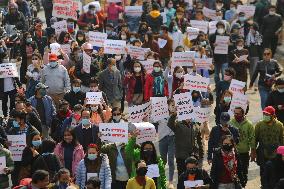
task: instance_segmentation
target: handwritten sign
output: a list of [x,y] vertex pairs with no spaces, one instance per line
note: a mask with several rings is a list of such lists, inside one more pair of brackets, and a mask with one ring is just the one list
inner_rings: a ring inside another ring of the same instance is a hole
[[228,48],[229,36],[223,36],[217,35],[216,38],[216,42],[215,42],[217,45],[214,50],[214,53],[217,54],[228,54]]
[[211,64],[212,66],[212,60],[213,62],[212,58],[194,58],[194,62],[196,67],[198,68],[205,69],[210,69]]
[[196,180],[192,181],[188,180],[183,182],[185,183],[184,184],[185,188],[193,188],[191,187],[195,188],[195,187],[204,185],[204,184],[203,180]]
[[196,121],[200,123],[205,123],[203,122],[209,121],[210,116],[210,112],[211,112],[210,108],[206,108],[194,107],[194,111],[196,116]]
[[192,66],[193,64],[193,60],[195,53],[195,51],[187,51],[185,52],[173,52],[172,57],[172,69],[173,69],[177,66]]
[[233,96],[230,106],[230,108],[228,112],[232,117],[234,114],[234,109],[237,107],[239,107],[243,108],[244,111],[246,111],[248,103],[248,99],[247,95],[239,93],[235,93],[237,94],[233,94]]
[[53,5],[52,16],[54,17],[66,19],[70,18],[74,20],[77,20],[77,13],[78,9],[80,12],[82,8],[82,3],[78,0],[53,0]]
[[143,11],[142,6],[125,6],[125,13],[126,15],[137,16],[141,16],[141,15]]
[[174,95],[174,99],[177,110],[178,121],[186,120],[187,119],[192,119],[196,117],[194,111],[194,107],[192,101],[191,93],[189,92],[185,92],[187,93],[176,94]]
[[62,46],[61,44],[61,48],[65,54],[66,53],[68,56],[71,52],[70,44],[63,44]]
[[131,45],[127,46],[128,52],[128,54],[133,58],[135,58],[139,60],[145,60],[145,54],[149,49],[134,46]]
[[128,122],[140,122],[144,120],[145,119],[149,119],[150,114],[151,110],[151,103],[149,102],[146,103],[141,105],[132,106],[128,107],[129,116],[128,120],[130,121]]
[[247,60],[248,56],[249,55],[241,55],[239,58],[238,62],[241,62]]
[[144,61],[140,61],[140,62],[144,67],[144,68],[148,74],[151,74],[153,70],[153,65],[156,60],[152,59],[148,59]]
[[244,12],[246,17],[249,18],[249,17],[253,17],[255,13],[255,8],[257,8],[253,5],[238,5],[237,9],[237,13]]
[[167,40],[166,40],[159,38],[158,37],[158,42],[159,48],[164,48],[167,43]]
[[54,54],[58,55],[61,53],[59,51],[61,47],[61,45],[57,43],[51,43],[50,46],[51,53]]
[[190,23],[192,27],[197,28],[201,31],[203,31],[206,35],[208,31],[208,22],[206,21],[192,20],[190,20]]
[[187,31],[189,39],[191,40],[196,39],[198,35],[200,30],[198,28],[188,27],[187,26]]
[[61,20],[63,21],[55,22],[53,28],[54,26],[55,32],[56,35],[60,35],[60,33],[64,31],[67,32],[67,21],[65,20]]
[[26,146],[26,135],[24,134],[22,135],[7,135],[8,142],[12,143],[11,144],[9,147],[10,152],[11,150],[13,161],[21,161],[22,159],[22,157],[23,151]]
[[0,78],[18,77],[18,74],[17,67],[16,63],[3,63],[1,64],[0,65]]
[[99,126],[99,130],[101,134],[101,137],[100,137],[102,141],[115,142],[120,142],[127,143],[128,141],[128,123],[100,123]]
[[104,41],[104,53],[107,54],[125,54],[126,41],[120,40],[108,40],[108,39]]
[[102,96],[102,92],[87,92],[86,95],[86,104],[101,104],[103,98]]
[[89,38],[89,42],[94,46],[99,47],[103,47],[104,43],[104,42],[107,38],[107,33],[96,32],[90,31],[88,33]]
[[152,108],[151,115],[151,119],[155,122],[162,120],[169,117],[169,114],[167,102],[167,97],[151,97],[151,102]]
[[152,124],[148,122],[144,122],[140,123],[133,123],[135,126],[138,132],[138,134],[136,138],[136,143],[139,144],[140,144],[147,141],[155,141],[156,137],[156,133],[155,126]]
[[208,8],[204,6],[202,11],[203,11],[204,16],[210,19],[215,20],[216,20],[216,16],[217,18],[216,14],[216,10],[213,10]]
[[235,79],[232,79],[231,84],[230,82],[229,90],[232,91],[233,94],[238,93],[244,94],[244,88],[246,85],[246,83]]
[[190,75],[189,74],[185,74],[187,75],[184,75],[184,85],[183,89],[195,90],[198,91],[202,92],[206,92],[209,90],[207,89],[210,82],[210,78],[203,77]]
[[0,174],[6,174],[4,173],[4,169],[6,166],[6,157],[5,156],[1,156],[0,159]]
[[91,55],[90,57],[87,53],[86,54],[84,50],[83,53],[83,68],[84,72],[89,73],[90,73],[91,58]]
[[147,171],[146,176],[150,177],[151,178],[156,178],[160,176],[159,171],[159,169],[158,164],[149,164],[151,165],[147,165]]

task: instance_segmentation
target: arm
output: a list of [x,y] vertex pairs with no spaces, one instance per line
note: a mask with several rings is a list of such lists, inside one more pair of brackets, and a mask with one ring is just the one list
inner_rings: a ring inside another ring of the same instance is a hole
[[171,115],[168,122],[167,126],[172,130],[173,130],[174,133],[176,130],[176,124],[177,126],[176,121],[177,116],[175,115]]
[[104,176],[103,181],[104,183],[102,185],[104,189],[111,189],[111,185],[112,181],[111,171],[108,158],[106,154],[105,156],[105,161],[104,165],[105,164],[104,168],[103,172],[104,170]]
[[254,82],[258,75],[259,71],[259,61],[257,65],[257,66],[253,74],[252,78],[250,82],[250,86],[252,86]]
[[[214,141],[213,137],[214,137],[213,133],[214,135],[214,128],[212,128],[212,129],[209,136],[208,143],[208,154],[207,159],[209,160],[207,161],[212,160],[213,154]],[[213,168],[213,163],[212,166]]]
[[275,77],[279,77],[282,73],[282,70],[280,68],[278,63],[276,61],[276,63],[275,67],[276,65],[275,73],[276,71],[275,76]]
[[31,14],[29,6],[27,2],[23,2],[24,4],[24,8],[26,15],[24,16],[28,17],[31,17]]
[[251,150],[255,150],[255,132],[254,127],[250,122],[250,126],[248,131],[248,135],[249,145],[251,149]]
[[134,158],[134,153],[136,141],[136,138],[135,137],[131,137],[128,141],[128,142],[125,147],[125,152],[128,157],[133,158]]

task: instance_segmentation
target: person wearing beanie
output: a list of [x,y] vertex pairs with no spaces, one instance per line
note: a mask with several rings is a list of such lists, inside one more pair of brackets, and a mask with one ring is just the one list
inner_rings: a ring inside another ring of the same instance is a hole
[[25,17],[22,12],[18,11],[18,5],[16,3],[12,2],[10,2],[8,6],[8,12],[5,16],[3,21],[3,25],[7,24],[10,25],[15,25],[15,26],[18,30],[22,30],[25,29],[26,24],[25,23]]

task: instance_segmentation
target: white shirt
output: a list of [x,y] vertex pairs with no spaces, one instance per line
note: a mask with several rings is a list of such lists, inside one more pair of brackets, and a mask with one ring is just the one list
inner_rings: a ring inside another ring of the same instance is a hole
[[13,81],[13,78],[4,78],[4,92],[8,92],[14,90],[15,89]]

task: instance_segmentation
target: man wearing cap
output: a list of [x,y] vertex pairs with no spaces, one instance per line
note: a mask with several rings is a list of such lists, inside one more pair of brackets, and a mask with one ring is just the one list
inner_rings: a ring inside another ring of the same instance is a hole
[[266,106],[272,106],[275,108],[276,112],[276,116],[278,120],[282,122],[283,125],[284,123],[284,78],[282,77],[277,79],[275,85],[276,90],[275,90],[270,93],[266,102]]
[[229,113],[225,112],[222,112],[220,118],[220,124],[212,128],[212,129],[209,136],[208,145],[208,157],[207,155],[208,163],[210,164],[212,163],[213,155],[213,153],[219,150],[220,148],[220,146],[221,138],[226,135],[231,135],[233,138],[235,143],[238,144],[239,142],[239,132],[237,128],[231,126],[229,122],[230,122],[230,117]]
[[8,12],[5,16],[3,21],[3,25],[7,24],[10,25],[15,25],[18,30],[23,30],[25,27],[25,18],[22,12],[18,11],[18,5],[16,3],[12,2],[10,2],[8,6],[9,11]]
[[60,64],[58,64],[58,59],[56,54],[50,54],[49,57],[49,64],[43,68],[42,73],[41,82],[49,87],[47,93],[48,91],[48,94],[53,100],[57,108],[59,104],[59,100],[63,99],[64,96],[66,92],[70,91],[71,88],[70,83],[70,79],[68,73],[68,72],[64,66]]
[[283,133],[284,129],[282,123],[276,119],[275,110],[272,106],[267,106],[263,111],[263,118],[256,124],[255,129],[255,142],[256,156],[256,161],[257,163],[260,167],[261,185],[264,186],[264,171],[265,163],[269,160],[275,158],[276,154],[276,149],[284,143],[283,137]]
[[46,94],[46,89],[49,87],[42,83],[38,83],[35,88],[35,95],[30,98],[29,100],[31,104],[37,111],[39,115],[41,121],[42,127],[42,134],[43,138],[47,138],[49,133],[49,129],[51,125],[52,121],[52,118],[56,115],[56,111],[52,98]]

